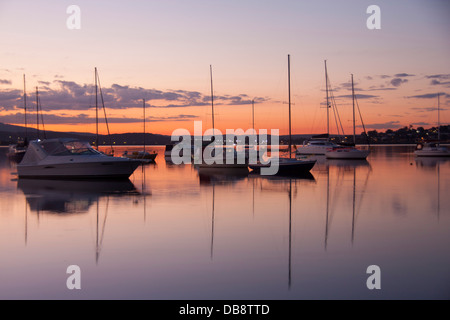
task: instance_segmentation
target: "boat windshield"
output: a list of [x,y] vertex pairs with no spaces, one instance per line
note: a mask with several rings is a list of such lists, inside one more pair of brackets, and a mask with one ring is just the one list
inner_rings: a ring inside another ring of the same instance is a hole
[[81,155],[89,155],[98,154],[98,152],[92,148],[88,142],[72,140],[73,141],[44,141],[40,142],[41,147],[50,155],[54,156]]

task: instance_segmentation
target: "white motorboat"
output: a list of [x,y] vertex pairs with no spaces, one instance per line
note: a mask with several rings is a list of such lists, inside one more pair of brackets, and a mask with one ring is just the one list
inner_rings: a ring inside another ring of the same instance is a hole
[[20,178],[70,179],[100,179],[112,178],[116,179],[129,177],[141,163],[140,161],[121,157],[112,157],[104,154],[92,148],[89,143],[75,139],[63,138],[58,139],[36,140],[30,142],[23,159],[17,166],[18,176]]
[[414,152],[416,156],[421,157],[446,157],[450,156],[450,151],[447,147],[439,145],[439,143],[437,142],[427,142],[423,144],[421,143],[417,144],[415,152]]

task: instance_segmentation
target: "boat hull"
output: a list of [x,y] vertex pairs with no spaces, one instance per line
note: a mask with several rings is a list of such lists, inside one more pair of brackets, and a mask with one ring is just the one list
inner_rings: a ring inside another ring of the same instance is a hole
[[34,165],[18,165],[17,169],[19,178],[38,179],[121,179],[128,179],[130,176],[140,164],[140,161],[127,159],[127,161],[107,161],[87,163],[88,162],[78,163],[50,164]]
[[[279,175],[299,175],[307,173],[313,168],[316,163],[316,160],[296,160],[294,159],[290,160],[286,160],[280,159],[278,166],[278,170],[276,174]],[[270,166],[267,164],[262,164],[250,164],[249,166],[252,170],[256,172],[260,172],[262,168]]]
[[248,164],[231,164],[221,163],[223,164],[217,163],[208,164],[206,163],[201,163],[203,164],[198,164],[198,167],[201,168],[221,169],[243,169],[248,168]]
[[450,157],[450,151],[446,150],[421,150],[415,151],[415,156],[420,157]]
[[140,153],[136,154],[132,153],[134,154],[129,154],[122,156],[129,159],[138,160],[144,163],[147,163],[154,162],[157,156],[157,153],[146,153],[144,154]]

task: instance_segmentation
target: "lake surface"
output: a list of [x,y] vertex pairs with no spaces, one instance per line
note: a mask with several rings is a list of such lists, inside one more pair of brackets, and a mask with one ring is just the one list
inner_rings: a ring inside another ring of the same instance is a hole
[[[373,146],[367,161],[329,160],[319,158],[309,177],[299,178],[263,176],[238,172],[223,173],[198,169],[191,165],[174,165],[164,159],[164,147],[152,147],[158,154],[156,163],[139,167],[128,181],[105,182],[17,180],[15,165],[7,160],[4,147],[0,152],[0,299],[228,299],[232,300],[365,299],[450,299],[450,159],[415,159],[412,146]],[[78,265],[81,271],[81,290],[69,290],[66,285],[69,265]],[[366,284],[368,277],[367,268],[372,265],[379,266],[381,289],[369,290]],[[125,149],[118,146],[116,153],[120,153]]]

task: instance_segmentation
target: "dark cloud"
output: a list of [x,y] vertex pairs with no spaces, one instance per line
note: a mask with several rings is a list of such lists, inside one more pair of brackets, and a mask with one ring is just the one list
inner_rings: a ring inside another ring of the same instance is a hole
[[[358,99],[366,99],[379,98],[379,96],[375,95],[358,94],[355,94],[355,97]],[[352,97],[352,95],[341,95],[336,98],[347,98],[351,99]]]
[[449,80],[450,78],[450,74],[437,74],[435,75],[427,75],[426,78],[432,79]]
[[395,78],[391,80],[390,83],[392,85],[395,87],[399,87],[402,83],[405,83],[409,81],[407,79]]
[[397,88],[389,87],[384,87],[383,85],[379,87],[373,86],[372,86],[366,91],[388,91],[397,90]]
[[6,84],[10,85],[12,82],[9,80],[4,79],[0,79],[0,84]]
[[411,125],[420,126],[430,126],[430,123],[422,122],[417,122],[415,123],[411,123]]
[[22,93],[20,90],[0,90],[0,111],[6,111],[15,109],[21,103],[23,107],[23,102]]
[[[411,107],[413,108],[409,108],[418,112],[433,112],[438,110],[438,108],[436,107]],[[440,107],[439,109],[442,111],[446,111],[448,109]]]
[[[399,121],[391,121],[384,123],[366,124],[365,123],[365,128],[370,129],[393,129],[402,127],[402,126]],[[358,127],[362,127],[362,125],[358,125]]]
[[450,95],[449,95],[445,93],[431,93],[427,94],[417,95],[412,96],[408,96],[407,98],[411,98],[428,99],[432,99],[437,98],[438,95],[448,97],[446,98],[450,97]]
[[[208,105],[211,101],[211,97],[196,91],[176,90],[166,90],[148,89],[140,87],[131,87],[127,85],[113,84],[110,87],[102,88],[97,101],[100,108],[104,102],[106,108],[117,109],[140,108],[142,105],[142,99],[145,99],[149,107],[160,108],[182,108]],[[84,84],[82,85],[72,81],[58,80],[53,80],[51,88],[48,82],[40,81],[44,86],[39,88],[39,93],[42,107],[45,111],[72,110],[85,111],[95,108],[95,86]],[[12,110],[23,107],[22,96],[22,92],[18,90],[0,90],[0,110]],[[223,95],[214,97],[215,104],[220,105],[242,105],[251,104],[252,100],[245,94],[238,95]],[[258,104],[267,100],[265,98],[257,97],[253,100]]]
[[397,73],[399,74],[395,74],[394,77],[411,77],[416,75],[404,73]]
[[447,86],[450,85],[450,81],[441,81],[434,79],[432,79],[430,83],[432,85],[443,85]]
[[[93,117],[90,117],[86,114],[80,114],[76,116],[68,116],[63,114],[59,115],[49,114],[43,114],[44,124],[95,124],[97,120]],[[181,115],[172,116],[166,117],[150,117],[146,118],[146,122],[180,121],[186,121],[196,119],[199,117],[195,115],[183,114]],[[24,123],[24,113],[19,112],[17,113],[0,116],[0,121],[4,123]],[[108,117],[108,124],[143,123],[143,118],[112,117]],[[34,116],[28,117],[28,123],[31,125],[36,124],[34,123],[35,117]],[[101,118],[98,122],[102,123],[105,121]]]

